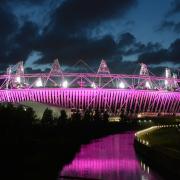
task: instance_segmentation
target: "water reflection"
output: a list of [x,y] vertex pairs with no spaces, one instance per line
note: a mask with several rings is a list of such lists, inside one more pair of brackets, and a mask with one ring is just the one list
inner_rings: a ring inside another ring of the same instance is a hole
[[[147,166],[141,161],[139,161],[134,150],[133,143],[134,139],[134,135],[131,131],[123,134],[114,135],[94,141],[87,145],[82,146],[80,152],[76,156],[74,160],[68,165],[66,165],[60,173],[60,176],[67,176],[83,178],[101,179],[106,180],[151,180],[162,179],[156,174]],[[59,179],[65,179],[64,177]]]

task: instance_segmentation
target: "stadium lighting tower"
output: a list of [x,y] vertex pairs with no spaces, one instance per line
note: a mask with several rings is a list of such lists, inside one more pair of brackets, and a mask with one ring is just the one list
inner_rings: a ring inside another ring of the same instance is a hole
[[62,86],[63,88],[67,88],[68,86],[68,81],[66,79],[64,82],[63,80]]
[[122,82],[119,83],[119,88],[124,89],[125,88],[125,84]]
[[[171,70],[169,68],[165,68],[165,77],[167,78],[171,78]],[[168,80],[164,80],[166,81],[163,83],[165,83],[165,87],[166,89],[170,88],[170,84],[169,84]]]
[[178,84],[176,80],[174,79],[177,79],[177,74],[175,73],[173,73],[174,84],[174,88],[177,88],[178,86]]
[[140,75],[144,75],[149,76],[149,72],[146,64],[142,63],[140,63],[141,68],[140,69]]
[[165,76],[166,78],[170,78],[171,76],[171,70],[169,68],[165,68]]

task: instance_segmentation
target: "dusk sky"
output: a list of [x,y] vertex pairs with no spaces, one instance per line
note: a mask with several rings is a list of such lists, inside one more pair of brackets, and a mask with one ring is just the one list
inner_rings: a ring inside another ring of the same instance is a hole
[[[42,71],[49,67],[53,60],[58,58],[61,65],[64,71],[74,71],[73,65],[80,59],[85,60],[96,72],[101,59],[106,59],[112,73],[134,73],[137,67],[139,62],[143,62],[147,64],[152,72],[156,74],[162,74],[165,67],[169,67],[176,71],[180,66],[180,0],[14,0],[10,1],[6,0],[0,0],[0,60],[1,72],[5,70],[8,66],[16,63],[19,61],[24,61],[27,72],[33,72]],[[76,66],[76,71],[80,70]]]

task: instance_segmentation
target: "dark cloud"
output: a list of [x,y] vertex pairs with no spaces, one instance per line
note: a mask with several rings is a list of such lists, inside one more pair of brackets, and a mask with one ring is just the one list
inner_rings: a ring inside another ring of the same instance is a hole
[[172,31],[176,33],[180,33],[180,22],[177,22],[177,23],[173,21],[168,21],[166,20],[162,22],[157,30],[160,31],[160,32],[165,30],[166,31]]
[[[108,67],[109,67],[111,72],[115,73],[130,74],[136,74],[136,75],[140,73],[140,63],[135,61],[136,62],[127,61],[129,62],[119,61],[113,61],[110,63],[108,63]],[[164,73],[166,66],[160,65],[162,66],[158,66],[147,64],[148,69],[151,75],[157,75],[164,76]],[[176,69],[172,69],[174,70],[172,71],[177,73]]]
[[[3,38],[5,38],[3,45],[5,45],[0,48],[1,53],[0,58],[1,56],[1,66],[3,65],[14,64],[19,61],[24,60],[26,60],[28,56],[32,51],[36,41],[38,33],[37,27],[34,23],[30,22],[26,22],[20,29],[17,28],[13,30],[13,29],[10,30],[14,31],[10,33],[12,34],[5,35]],[[12,27],[14,27],[14,28],[19,26],[17,25]]]
[[14,0],[10,2],[9,0],[0,0],[0,5],[2,5],[10,3],[16,3],[25,4],[29,5],[29,4],[33,5],[37,5],[42,3],[46,0],[23,0],[25,1],[19,0]]
[[[152,66],[150,65],[149,64],[148,69],[151,75],[154,75],[165,76],[165,68],[166,68],[168,67],[164,65],[158,66]],[[174,72],[177,72],[175,71],[174,70],[173,68],[173,71]]]
[[120,60],[119,61],[118,60],[114,61],[111,61],[108,65],[110,69],[111,72],[114,73],[130,74],[136,73],[136,74],[140,72],[135,72],[135,70],[137,70],[139,66],[140,65],[136,62],[129,62],[131,61],[127,62],[124,62]]
[[171,19],[172,19],[172,16],[175,15],[179,14],[180,12],[180,0],[174,0],[171,2],[171,6],[169,10],[165,16],[164,20],[163,20],[157,28],[156,30],[160,32],[163,31],[170,31],[174,32],[178,34],[180,33],[180,23],[179,19],[175,20],[177,21],[171,20],[166,20],[170,18]]
[[6,7],[1,7],[0,5],[0,36],[1,40],[5,38],[16,30],[17,26],[17,23],[16,18],[11,12],[6,9]]
[[180,1],[179,0],[175,0],[173,1],[172,1],[171,5],[171,9],[169,11],[167,15],[173,15],[177,13],[180,13]]
[[40,69],[41,68],[35,69],[34,69],[31,67],[27,67],[26,69],[25,67],[25,72],[28,73],[41,73],[42,71],[42,73],[46,72],[50,72],[50,68],[48,68],[44,70]]
[[13,46],[11,50],[10,48],[10,52],[8,56],[11,59],[15,58],[15,57],[19,59],[20,60],[26,60],[29,54],[33,51],[33,47],[35,46],[36,42],[37,39],[38,41],[38,30],[37,25],[29,21],[27,22],[25,22],[23,26],[21,28],[16,34],[12,41],[13,42]]
[[126,48],[126,52],[125,50],[123,54],[125,55],[125,56],[138,54],[147,52],[151,52],[156,51],[162,48],[161,44],[156,42],[156,43],[149,42],[146,44],[145,44],[141,42],[135,42],[135,43],[131,45],[127,50]]
[[156,51],[160,49],[161,47],[162,46],[158,43],[156,43],[148,42],[147,44],[141,43],[143,42],[138,42],[136,38],[130,33],[129,32],[121,34],[118,42],[118,47],[119,53],[120,51],[122,55],[126,56],[138,54],[143,52],[147,52]]
[[29,47],[33,47],[33,43],[34,44],[36,39],[38,39],[38,28],[36,24],[30,21],[25,22],[24,24],[16,35],[15,40],[16,43],[24,47],[28,46],[27,47],[27,48]]
[[[59,57],[64,60],[66,60],[65,64],[70,64],[71,62],[75,62],[80,59],[86,60],[92,64],[98,60],[103,58],[108,59],[111,61],[117,61],[115,60],[121,61],[123,56],[127,56],[132,55],[139,54],[143,52],[148,52],[160,50],[161,46],[159,43],[152,43],[150,42],[146,44],[137,41],[135,37],[130,33],[124,33],[120,35],[120,36],[118,41],[115,41],[112,36],[108,35],[104,36],[99,39],[89,39],[88,37],[84,36],[65,37],[57,36],[50,34],[44,38],[42,40],[38,47],[38,51],[43,52],[44,56],[34,63],[39,64],[44,64],[51,63],[53,59]],[[59,40],[56,39],[59,38]]]
[[[112,37],[108,35],[98,39],[89,38],[87,34],[84,30],[96,25],[107,20],[109,20],[115,17],[121,18],[130,8],[136,4],[136,0],[105,1],[87,0],[89,1],[79,0],[67,0],[57,7],[50,17],[50,23],[39,36],[39,30],[36,24],[28,21],[25,18],[22,27],[17,22],[17,18],[15,15],[8,11],[11,3],[18,5],[15,3],[20,3],[20,0],[16,0],[12,2],[4,0],[0,0],[0,36],[1,40],[0,55],[0,60],[2,58],[1,67],[10,64],[14,64],[20,60],[26,60],[29,54],[34,50],[42,53],[42,59],[36,63],[43,64],[50,63],[55,57],[60,57],[69,62],[80,58],[91,59],[106,57],[110,57],[116,50],[116,45]],[[22,2],[22,4],[37,5],[41,4],[43,0],[28,0]],[[2,3],[4,8],[1,8]],[[2,41],[3,37],[5,41]]]
[[119,40],[118,45],[121,47],[128,46],[135,43],[136,39],[131,33],[128,32],[126,33],[121,34]]
[[112,56],[112,54],[116,54],[117,45],[111,36],[107,35],[98,39],[90,38],[87,31],[92,29],[102,22],[109,20],[115,17],[122,18],[125,13],[133,6],[136,4],[136,0],[129,0],[111,1],[109,0],[105,1],[87,0],[89,1],[80,0],[72,1],[74,0],[69,0],[63,2],[56,10],[52,15],[50,23],[45,29],[36,48],[37,50],[42,52],[44,56],[38,61],[35,63],[41,64],[45,64],[51,62],[53,58],[60,57],[63,59],[66,59],[66,62],[76,61],[79,59],[85,59],[90,60],[101,58],[108,58]]
[[0,64],[10,63],[10,62],[7,57],[8,57],[9,53],[9,48],[11,48],[11,41],[14,35],[14,31],[15,33],[17,30],[17,26],[18,26],[16,17],[10,12],[5,8],[7,7],[1,7],[0,5],[0,40],[1,44],[0,49]]
[[140,54],[138,58],[138,62],[143,62],[149,64],[159,64],[163,62],[171,62],[175,64],[180,64],[180,39],[176,39],[173,43],[172,42],[168,49],[161,49],[157,51],[154,51]]
[[[112,35],[106,35],[93,38],[90,33],[103,23],[117,18],[121,20],[124,16],[137,2],[137,0],[119,0],[115,1],[109,0],[104,1],[102,0],[66,0],[62,2],[62,4],[57,3],[57,5],[49,15],[48,24],[44,29],[39,29],[40,27],[34,22],[27,20],[29,18],[23,18],[22,24],[18,24],[18,17],[16,17],[6,5],[13,2],[5,0],[0,0],[0,39],[1,43],[0,52],[0,61],[1,69],[6,67],[10,64],[14,64],[21,60],[26,61],[32,51],[40,52],[41,58],[34,63],[39,65],[52,63],[53,59],[58,58],[69,67],[80,59],[86,60],[87,63],[91,65],[97,65],[102,58],[107,59],[114,72],[132,72],[135,65],[142,61],[149,64],[157,64],[166,61],[171,61],[178,65],[179,59],[179,41],[178,39],[170,45],[169,49],[163,49],[161,44],[152,42],[144,43],[137,40],[135,36],[128,32],[122,33],[116,41]],[[164,24],[162,28],[171,28],[174,32],[179,32],[179,23],[174,23],[174,21]],[[22,2],[23,5],[38,6],[45,2],[42,0],[28,0]],[[139,55],[138,62],[125,62],[121,60],[128,60],[129,55]],[[26,68],[27,72],[36,72],[38,71],[31,68]],[[177,12],[177,6],[172,6],[173,12]],[[13,3],[21,4],[21,0],[16,0]],[[135,22],[130,21],[126,24],[131,24]],[[51,0],[45,0],[49,2]]]
[[64,37],[66,38],[61,37],[61,41],[57,41],[55,44],[53,43],[55,39],[51,39],[52,41],[53,42],[49,42],[49,37],[45,40],[44,38],[44,43],[40,44],[39,49],[43,52],[44,56],[40,60],[35,63],[38,64],[46,64],[52,62],[52,58],[53,59],[57,57],[60,57],[65,60],[66,60],[66,63],[71,62],[75,62],[80,59],[85,59],[92,62],[93,60],[101,58],[108,58],[112,56],[112,54],[114,54],[116,50],[116,44],[112,37],[108,35],[100,39],[89,39],[86,37],[75,37],[69,38],[71,37]]
[[169,50],[170,57],[172,61],[180,64],[180,39],[177,39],[170,45]]
[[26,4],[30,3],[28,4],[34,4],[35,5],[40,4],[46,1],[44,0],[24,0],[26,1],[19,0],[15,0],[16,2],[23,3],[28,3]]
[[170,59],[168,51],[165,49],[161,49],[161,50],[153,52],[141,53],[143,54],[139,55],[138,61],[141,62],[146,63],[150,64],[148,63],[154,64],[158,64],[164,61],[170,61]]
[[[9,6],[10,1],[0,0],[0,40],[1,44],[0,49],[0,64],[1,70],[4,69],[11,64],[15,64],[19,61],[25,61],[35,46],[36,42],[38,38],[38,28],[36,24],[32,22],[28,21],[25,21],[21,26],[18,22],[18,18],[17,17]],[[14,1],[13,3],[17,2],[18,1]]]
[[123,16],[129,9],[130,8],[136,4],[137,0],[121,0],[115,1],[109,0],[103,1],[105,0],[85,0],[87,1],[81,0],[67,0],[62,3],[56,10],[53,14],[52,17],[52,28],[59,30],[63,29],[72,33],[75,31],[77,31],[91,27],[99,24],[100,23],[106,21],[104,20],[109,20],[118,16],[118,18],[122,18]]

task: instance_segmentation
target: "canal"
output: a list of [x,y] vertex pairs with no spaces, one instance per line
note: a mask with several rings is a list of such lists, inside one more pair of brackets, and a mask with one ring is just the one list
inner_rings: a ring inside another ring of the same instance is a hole
[[125,133],[107,136],[107,137],[92,141],[90,144],[84,145],[81,146],[80,152],[77,153],[73,161],[69,164],[64,167],[59,174],[59,179],[65,180],[66,179],[82,179],[111,180],[161,180],[162,178],[148,166],[140,160],[137,156],[133,146],[134,138],[134,132],[125,132]]

